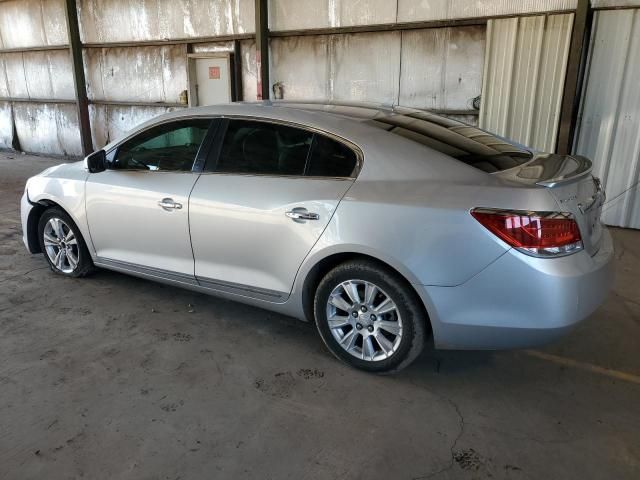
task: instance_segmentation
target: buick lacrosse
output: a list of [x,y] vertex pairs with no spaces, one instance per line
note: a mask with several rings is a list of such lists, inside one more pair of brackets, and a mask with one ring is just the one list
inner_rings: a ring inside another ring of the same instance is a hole
[[483,130],[421,110],[360,105],[266,102],[185,109],[160,116],[77,163],[59,165],[29,179],[21,203],[24,242],[31,254],[42,252],[54,273],[81,278],[97,266],[236,300],[314,322],[329,350],[342,361],[361,369],[378,372],[398,371],[418,357],[430,335],[437,349],[496,349],[526,347],[556,339],[594,311],[603,301],[612,283],[612,240],[599,219],[605,196],[587,158],[536,153]]

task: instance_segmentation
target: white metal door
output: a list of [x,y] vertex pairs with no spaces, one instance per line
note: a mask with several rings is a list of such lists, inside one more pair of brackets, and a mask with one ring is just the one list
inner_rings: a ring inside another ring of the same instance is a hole
[[195,63],[195,80],[196,84],[195,88],[196,102],[198,106],[219,104],[231,102],[231,76],[230,59],[228,55],[223,57],[196,57],[191,60]]
[[[297,270],[324,230],[342,197],[354,180],[319,179],[225,174],[202,174],[195,186],[190,198],[190,225],[196,277],[202,285],[274,301],[285,298],[290,292]],[[317,214],[317,218],[305,220],[293,218],[296,212],[305,215]]]
[[86,183],[86,211],[92,241],[99,261],[122,262],[136,266],[142,266],[193,278],[193,259],[189,235],[188,210],[188,196],[198,175],[190,172],[161,172],[108,170],[97,174],[91,174]]

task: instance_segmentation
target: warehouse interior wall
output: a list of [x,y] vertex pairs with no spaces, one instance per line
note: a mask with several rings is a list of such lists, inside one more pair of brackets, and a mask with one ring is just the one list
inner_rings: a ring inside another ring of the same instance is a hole
[[574,14],[560,14],[489,20],[488,25],[488,53],[485,58],[485,73],[480,118],[481,127],[541,151],[552,152],[556,146],[558,128],[573,22]]
[[640,8],[596,12],[594,20],[583,95],[575,151],[593,160],[596,174],[603,182],[608,199],[603,209],[603,221],[610,225],[640,229],[640,87]]
[[[428,108],[480,126],[545,151],[555,150],[572,31],[578,0],[269,0],[269,82],[284,99],[301,100],[363,101]],[[241,71],[242,100],[257,100],[259,71],[256,63],[255,0],[76,0],[93,145],[97,149],[140,123],[165,112],[186,107],[189,88],[188,55],[203,53],[234,53]],[[82,155],[65,12],[65,0],[0,0],[0,147],[39,153],[78,156]],[[640,62],[635,43],[638,20],[633,6],[640,7],[640,0],[591,0],[593,8],[624,8],[619,11],[598,10],[583,105],[577,150],[593,157],[611,192],[623,191],[638,171],[637,145],[626,139],[636,126],[637,116],[631,81]],[[617,95],[604,92],[605,84],[597,79],[612,68],[620,67],[597,42],[614,40],[627,49]],[[638,225],[638,201],[626,194],[620,202],[628,207],[613,207],[606,219],[614,224]],[[602,29],[607,15],[615,17],[608,32]],[[611,127],[608,133],[595,126],[600,122]],[[606,122],[617,115],[622,121]],[[612,98],[605,106],[603,98]]]
[[[188,89],[188,53],[233,52],[233,38],[240,43],[243,100],[256,100],[258,77],[255,46],[255,0],[76,0],[94,148],[98,148],[151,117],[185,106],[182,93]],[[463,120],[477,124],[477,97],[481,95],[487,26],[479,25],[365,33],[271,37],[270,42],[271,83],[280,83],[284,99],[346,100],[408,105],[456,114]],[[77,117],[65,15],[65,0],[8,0],[0,3],[0,148],[16,147],[29,152],[78,156],[82,154]],[[575,8],[575,0],[469,2],[433,0],[418,2],[406,0],[269,0],[269,25],[273,32],[324,28],[466,18]]]

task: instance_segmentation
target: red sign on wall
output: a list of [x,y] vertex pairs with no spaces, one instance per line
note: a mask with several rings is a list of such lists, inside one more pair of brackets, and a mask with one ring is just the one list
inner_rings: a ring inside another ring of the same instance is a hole
[[220,79],[220,67],[216,66],[211,66],[213,67],[209,67],[209,79]]

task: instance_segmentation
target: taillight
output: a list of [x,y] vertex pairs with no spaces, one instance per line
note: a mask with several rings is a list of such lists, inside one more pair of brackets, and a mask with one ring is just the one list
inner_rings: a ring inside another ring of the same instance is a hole
[[550,212],[535,212],[476,208],[471,211],[472,216],[490,231],[511,246],[527,254],[535,256],[557,256],[570,254],[581,250],[583,246],[578,225],[570,213]]

